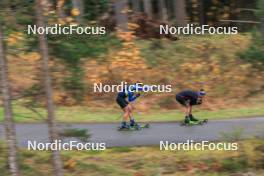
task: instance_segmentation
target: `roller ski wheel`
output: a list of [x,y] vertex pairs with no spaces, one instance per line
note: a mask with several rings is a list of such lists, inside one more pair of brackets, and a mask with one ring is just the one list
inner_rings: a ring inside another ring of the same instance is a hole
[[135,130],[141,130],[145,128],[149,128],[150,125],[148,124],[136,124],[132,127],[130,128],[135,128]]
[[183,122],[185,121],[181,122],[181,124],[179,125],[184,126],[190,126],[199,125],[203,125],[207,123],[208,123],[208,119],[203,119],[205,120],[201,120],[194,122],[195,121],[191,121],[188,123]]
[[206,124],[208,121],[208,119],[205,119],[198,122],[200,123],[198,124],[202,125]]
[[128,126],[126,127],[118,127],[118,131],[129,131],[130,129],[130,127]]
[[130,126],[127,128],[120,128],[119,126],[118,131],[139,131],[145,128],[149,128],[150,125],[148,124],[135,124],[134,126]]

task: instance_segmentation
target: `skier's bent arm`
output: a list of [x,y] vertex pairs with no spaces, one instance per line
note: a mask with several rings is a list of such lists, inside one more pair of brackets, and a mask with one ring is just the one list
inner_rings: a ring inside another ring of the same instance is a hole
[[135,101],[140,95],[141,94],[138,94],[134,95],[134,94],[130,92],[128,95],[128,101],[131,102]]

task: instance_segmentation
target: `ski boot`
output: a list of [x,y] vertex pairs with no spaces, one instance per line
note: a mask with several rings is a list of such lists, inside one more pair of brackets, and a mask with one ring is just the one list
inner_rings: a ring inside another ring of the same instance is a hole
[[192,114],[190,114],[189,117],[190,121],[194,122],[198,122],[199,120],[195,118],[194,118]]
[[130,127],[134,127],[138,125],[135,121],[134,119],[130,119]]
[[125,123],[127,122],[122,122],[120,127],[117,129],[122,130],[129,130],[130,128],[130,126]]
[[190,117],[186,116],[184,122],[185,124],[189,124],[191,122]]
[[189,116],[186,116],[185,119],[181,124],[183,126],[189,126],[197,123],[198,122],[191,121]]
[[140,124],[136,123],[134,119],[130,119],[130,128],[134,128],[136,130],[140,130],[142,128]]

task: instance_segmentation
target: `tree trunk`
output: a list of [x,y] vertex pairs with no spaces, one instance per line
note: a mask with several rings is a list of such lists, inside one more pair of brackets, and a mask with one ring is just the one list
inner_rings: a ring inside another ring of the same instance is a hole
[[205,23],[205,13],[204,4],[204,0],[199,0],[199,16],[200,20],[198,21],[200,21],[200,25],[205,25],[206,21]]
[[83,18],[84,9],[83,6],[84,8],[83,0],[72,0],[72,2],[73,8],[78,9],[78,10],[80,13],[76,18],[77,22],[80,24],[82,24],[83,20],[82,22]]
[[3,40],[3,35],[2,26],[0,23],[0,59],[1,79],[2,90],[3,100],[4,112],[4,116],[5,122],[4,120],[6,140],[8,147],[8,163],[10,170],[11,175],[14,176],[18,176],[20,175],[19,170],[17,153],[16,138],[15,126],[13,121],[13,117],[11,101],[11,96],[8,78],[8,68],[5,55]]
[[262,17],[261,20],[261,32],[263,37],[262,37],[264,41],[264,17]]
[[160,0],[158,1],[159,13],[159,17],[162,22],[164,22],[168,20],[168,16],[167,11],[165,0]]
[[153,18],[152,11],[152,4],[151,0],[143,0],[144,11],[148,16],[149,18]]
[[64,1],[62,0],[58,0],[56,3],[56,10],[59,18],[64,19],[66,16],[63,8],[64,4]]
[[[48,118],[49,136],[52,143],[59,139],[57,129],[55,118],[54,110],[53,97],[51,82],[50,73],[48,63],[49,61],[48,48],[46,36],[45,34],[39,34],[38,36],[40,53],[42,58],[42,65],[44,80],[44,84],[46,96],[46,102]],[[52,156],[54,171],[54,175],[57,176],[63,176],[63,165],[61,159],[60,154],[58,150],[53,150],[52,152]],[[37,0],[36,7],[37,26],[41,27],[45,26],[42,7],[41,0]]]
[[140,12],[140,0],[132,0],[132,8],[134,12]]
[[174,0],[175,12],[176,22],[177,26],[185,26],[187,25],[186,16],[186,9],[185,0]]
[[127,0],[117,0],[114,5],[115,6],[115,10],[116,24],[117,28],[123,31],[128,31],[128,26],[127,22],[128,24],[127,9]]

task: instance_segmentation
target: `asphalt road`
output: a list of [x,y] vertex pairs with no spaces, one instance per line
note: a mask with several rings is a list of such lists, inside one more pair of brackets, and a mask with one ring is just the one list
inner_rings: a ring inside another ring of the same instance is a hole
[[[170,122],[150,123],[150,128],[139,131],[122,131],[124,132],[117,131],[118,124],[109,123],[101,124],[73,124],[69,125],[63,124],[59,124],[59,129],[72,128],[88,129],[91,135],[90,142],[105,142],[107,147],[120,146],[136,146],[155,145],[159,145],[160,141],[179,142],[185,142],[188,140],[200,141],[204,140],[213,141],[224,139],[222,133],[228,134],[233,137],[234,132],[240,130],[239,135],[244,138],[255,136],[260,136],[264,137],[264,117],[256,117],[254,118],[233,119],[223,120],[218,120],[210,121],[206,124],[202,126],[199,125],[190,127],[180,126],[179,122]],[[21,147],[27,147],[27,141],[48,142],[48,130],[46,124],[16,124],[18,145]],[[4,129],[3,124],[0,124],[0,139],[4,139]],[[64,141],[70,140],[69,138]]]

